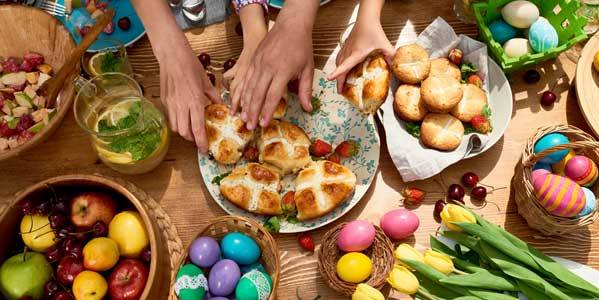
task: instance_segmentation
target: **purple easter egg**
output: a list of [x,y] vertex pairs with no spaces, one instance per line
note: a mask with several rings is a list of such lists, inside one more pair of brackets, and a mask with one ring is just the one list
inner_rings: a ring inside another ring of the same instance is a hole
[[209,290],[213,296],[225,296],[229,295],[234,292],[236,286],[241,276],[240,270],[238,266],[234,261],[228,259],[224,259],[217,262],[212,268],[209,273],[208,282]]
[[204,237],[206,236],[195,239],[190,246],[189,253],[190,260],[196,265],[203,268],[210,268],[220,259],[221,253],[219,245],[217,241],[210,237]]
[[216,297],[208,298],[208,300],[230,300],[229,298],[225,297],[218,296]]

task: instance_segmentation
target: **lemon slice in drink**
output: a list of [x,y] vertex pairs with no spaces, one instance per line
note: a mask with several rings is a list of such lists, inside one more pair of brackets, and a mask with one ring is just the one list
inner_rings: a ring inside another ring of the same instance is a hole
[[102,74],[102,63],[106,55],[107,55],[111,52],[98,52],[91,57],[88,63],[88,67],[90,75],[95,76]]
[[119,120],[128,116],[129,114],[129,110],[132,105],[141,101],[139,98],[132,98],[120,102],[106,109],[98,118],[94,127],[95,132],[99,132],[99,122],[103,120],[107,121],[108,125],[113,126],[113,127],[117,125]]
[[118,153],[107,150],[102,147],[98,145],[96,148],[98,152],[98,155],[102,157],[108,161],[115,164],[128,164],[133,162],[133,160],[132,155],[128,152],[122,153]]

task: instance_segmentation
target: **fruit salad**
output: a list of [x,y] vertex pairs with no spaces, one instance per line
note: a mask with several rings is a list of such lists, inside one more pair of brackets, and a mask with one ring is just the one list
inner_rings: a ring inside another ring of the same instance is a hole
[[0,58],[0,153],[13,149],[23,144],[44,129],[56,112],[56,107],[49,107],[46,99],[38,94],[38,90],[44,82],[51,78],[53,68],[44,62],[44,57],[40,54],[28,51],[23,58],[10,57],[6,59]]

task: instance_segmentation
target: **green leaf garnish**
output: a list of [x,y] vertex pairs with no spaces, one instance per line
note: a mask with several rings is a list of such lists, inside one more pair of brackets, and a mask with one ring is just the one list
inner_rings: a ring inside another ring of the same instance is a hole
[[280,222],[277,216],[272,216],[274,217],[270,217],[264,224],[265,229],[266,229],[271,232],[275,232],[275,233],[279,232],[280,228]]
[[100,68],[100,69],[102,73],[113,72],[120,72],[123,64],[123,59],[112,52],[106,52],[102,57]]
[[104,133],[108,132],[121,130],[128,129],[134,126],[137,122],[139,118],[141,111],[141,101],[137,101],[132,103],[128,110],[128,115],[118,120],[115,126],[109,124],[107,119],[103,119],[98,122],[98,130],[100,133]]
[[315,113],[321,108],[322,104],[321,100],[319,97],[313,96],[311,100],[312,111],[309,113],[313,114]]
[[409,134],[410,134],[415,137],[420,137],[420,124],[413,122],[405,122],[405,127]]
[[465,125],[464,123],[464,135],[470,134],[473,133],[477,133],[477,132],[470,123],[466,123]]
[[484,109],[483,107],[482,115],[486,117],[484,118],[487,118],[487,120],[491,120],[490,119],[492,115],[492,112],[490,107],[487,105],[485,105]]
[[465,62],[467,63],[463,63],[460,67],[460,69],[462,76],[462,81],[465,82],[466,82],[469,76],[474,74],[478,72],[478,68],[473,64],[469,62]]
[[224,173],[214,177],[212,181],[210,181],[214,184],[220,185],[221,180],[228,176],[231,172],[226,172]]

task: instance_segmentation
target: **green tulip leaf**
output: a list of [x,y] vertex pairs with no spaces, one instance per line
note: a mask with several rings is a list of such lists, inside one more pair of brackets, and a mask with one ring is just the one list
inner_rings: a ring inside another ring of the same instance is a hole
[[518,291],[518,288],[515,283],[501,276],[492,273],[488,271],[484,270],[472,274],[462,275],[453,275],[439,281],[442,283],[467,287],[471,287],[501,291]]

